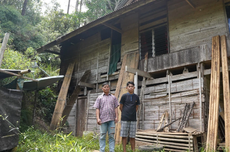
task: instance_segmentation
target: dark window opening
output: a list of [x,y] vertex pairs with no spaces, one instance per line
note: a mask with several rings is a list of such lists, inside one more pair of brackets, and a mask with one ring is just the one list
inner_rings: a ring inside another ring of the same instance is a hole
[[163,54],[167,54],[168,52],[168,40],[167,27],[165,26],[164,26],[154,29],[154,36],[155,56],[161,55]]
[[148,58],[154,57],[157,56],[164,54],[167,54],[169,51],[168,42],[168,38],[167,25],[163,25],[165,26],[159,26],[161,27],[154,28],[146,32],[141,33],[140,36],[140,45],[141,45],[140,49],[141,49],[140,53],[141,59],[144,59],[145,57],[145,55],[148,51]]
[[152,30],[142,33],[141,34],[141,38],[140,36],[141,40],[141,59],[144,59],[145,57],[145,55],[148,51],[148,57],[152,57]]
[[101,31],[101,40],[103,40],[107,39],[111,37],[111,29],[109,28],[107,28]]
[[230,3],[227,3],[226,6],[226,11],[228,23],[229,30],[230,32]]

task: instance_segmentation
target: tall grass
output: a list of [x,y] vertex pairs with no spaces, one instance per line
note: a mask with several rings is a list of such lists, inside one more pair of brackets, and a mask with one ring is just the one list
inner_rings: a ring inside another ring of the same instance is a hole
[[[16,151],[19,152],[90,152],[94,150],[99,150],[99,140],[92,135],[93,134],[83,137],[76,137],[71,134],[58,133],[51,135],[53,134],[47,133],[48,132],[43,133],[39,130],[35,129],[31,127],[23,133],[20,134],[19,143]],[[115,152],[119,152],[123,151],[122,146],[118,144],[115,148]],[[130,145],[127,145],[127,152],[131,152]],[[106,152],[109,152],[109,147],[107,143],[106,148]]]

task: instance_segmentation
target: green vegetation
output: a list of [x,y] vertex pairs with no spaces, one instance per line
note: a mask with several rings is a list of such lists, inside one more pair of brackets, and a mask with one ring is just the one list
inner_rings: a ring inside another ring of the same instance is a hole
[[[60,152],[89,152],[93,150],[99,150],[99,140],[98,140],[96,135],[92,133],[87,135],[83,137],[73,137],[71,133],[67,135],[68,134],[58,133],[53,134],[45,132],[46,133],[44,133],[31,127],[30,128],[20,135],[19,144],[17,148],[17,152],[25,151],[30,152],[41,151],[39,152],[45,151]],[[118,144],[115,148],[115,152],[121,152],[122,150],[122,146]],[[130,145],[127,145],[127,152],[131,152],[131,150]],[[108,143],[106,146],[106,152],[108,152],[109,148]]]
[[[46,77],[48,75],[52,76],[59,75],[60,60],[60,56],[48,53],[37,53],[36,49],[56,39],[61,36],[74,30],[85,24],[105,15],[112,12],[117,5],[115,2],[120,0],[77,0],[81,6],[83,2],[89,9],[87,12],[81,12],[81,8],[70,14],[65,14],[60,8],[60,4],[57,3],[56,0],[52,0],[52,6],[47,6],[44,14],[41,9],[46,5],[44,0],[0,0],[0,44],[2,41],[5,33],[10,33],[10,36],[1,66],[2,69],[15,69],[20,70],[31,69],[33,72],[24,75],[24,76],[36,79],[37,78]],[[17,151],[64,151],[62,152],[77,151],[79,152],[84,151],[99,150],[99,142],[93,135],[81,138],[77,138],[71,135],[72,134],[67,135],[59,132],[53,133],[42,132],[32,127],[34,114],[44,122],[48,124],[51,120],[57,98],[58,90],[57,83],[37,92],[33,91],[24,92],[24,95],[22,103],[20,127],[20,139]],[[11,77],[1,80],[0,81],[0,86],[5,86],[13,81],[17,79],[17,77]],[[60,52],[60,46],[55,46],[49,50]],[[122,146],[116,146],[116,152],[122,151]],[[108,144],[105,151],[109,151]],[[131,151],[129,145],[127,151]],[[26,80],[20,79],[21,83]],[[35,108],[35,100],[37,102]]]

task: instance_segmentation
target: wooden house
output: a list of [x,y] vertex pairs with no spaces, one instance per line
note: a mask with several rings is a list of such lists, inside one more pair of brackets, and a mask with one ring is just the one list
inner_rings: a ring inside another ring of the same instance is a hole
[[[227,35],[227,44],[229,44],[230,14],[230,0],[128,0],[115,11],[88,24],[49,43],[38,49],[38,52],[53,52],[48,49],[56,45],[60,45],[62,49],[58,53],[61,57],[60,74],[65,75],[68,67],[70,63],[74,63],[74,68],[71,81],[69,87],[68,93],[70,96],[76,87],[81,85],[81,91],[68,117],[69,130],[73,131],[75,135],[81,135],[83,131],[99,131],[99,127],[96,122],[95,109],[92,107],[98,95],[102,93],[100,85],[104,82],[109,82],[111,87],[111,92],[115,93],[122,67],[124,56],[131,53],[136,53],[140,57],[134,56],[130,63],[137,64],[139,67],[126,67],[125,72],[135,77],[137,92],[141,97],[142,104],[139,123],[139,129],[145,130],[150,129],[157,129],[162,115],[167,110],[169,114],[169,121],[173,121],[183,115],[183,111],[186,103],[196,103],[189,118],[188,125],[200,132],[207,132],[207,127],[210,84],[212,37],[218,35]],[[86,70],[90,70],[90,74],[87,80],[79,82]],[[171,129],[177,129],[178,121],[172,124]],[[148,55],[145,60],[146,52]],[[219,103],[222,105],[223,101]]]

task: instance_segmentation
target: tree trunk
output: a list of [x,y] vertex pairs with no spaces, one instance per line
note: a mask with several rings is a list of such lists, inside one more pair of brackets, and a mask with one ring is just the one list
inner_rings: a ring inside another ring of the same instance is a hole
[[82,9],[83,0],[81,0],[80,3],[80,13]]
[[26,11],[26,7],[28,2],[28,0],[25,0],[23,4],[23,7],[21,15],[24,16]]
[[76,12],[78,12],[79,0],[76,0],[75,11]]
[[68,4],[67,13],[68,14],[69,14],[70,2],[72,0],[69,0]]

